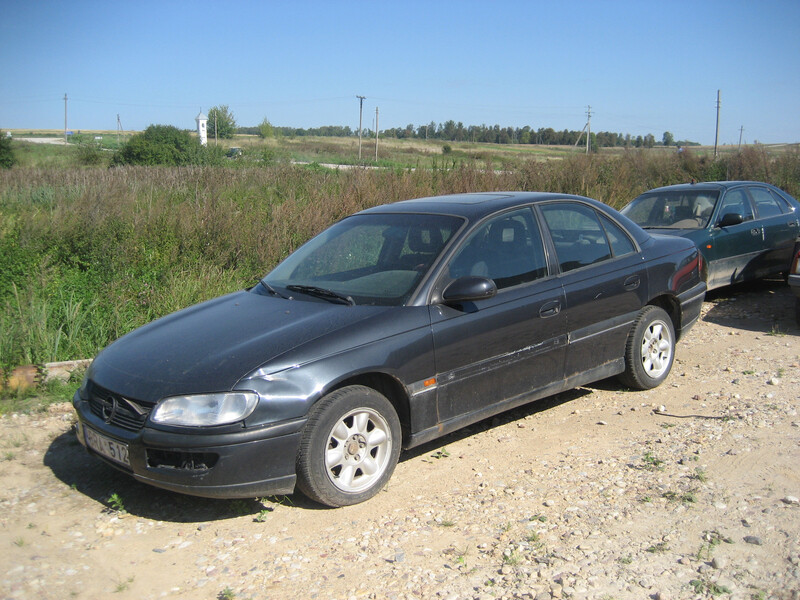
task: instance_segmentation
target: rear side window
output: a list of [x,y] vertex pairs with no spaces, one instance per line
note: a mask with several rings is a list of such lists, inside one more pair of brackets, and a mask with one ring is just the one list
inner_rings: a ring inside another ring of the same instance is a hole
[[560,203],[542,206],[542,212],[554,243],[561,271],[565,272],[598,263],[611,258],[612,254],[605,231],[595,210],[585,205],[574,203]]
[[754,203],[759,218],[767,218],[780,215],[784,212],[782,205],[778,201],[767,189],[758,187],[753,187],[749,190]]
[[613,253],[614,257],[618,257],[635,252],[635,247],[633,243],[630,239],[619,226],[606,216],[601,214],[600,218],[604,228]]

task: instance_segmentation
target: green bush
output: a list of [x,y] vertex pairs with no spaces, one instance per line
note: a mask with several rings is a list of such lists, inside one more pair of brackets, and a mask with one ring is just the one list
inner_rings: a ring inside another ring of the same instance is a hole
[[101,165],[104,161],[103,151],[97,146],[89,144],[81,144],[78,148],[77,159],[80,164],[84,166],[96,166]]
[[198,165],[204,163],[203,149],[198,140],[185,130],[180,130],[173,126],[165,125],[150,125],[143,133],[132,136],[114,155],[112,159],[112,166],[126,165],[167,166]]
[[6,136],[4,132],[0,130],[0,168],[10,168],[17,162],[13,151],[11,138]]

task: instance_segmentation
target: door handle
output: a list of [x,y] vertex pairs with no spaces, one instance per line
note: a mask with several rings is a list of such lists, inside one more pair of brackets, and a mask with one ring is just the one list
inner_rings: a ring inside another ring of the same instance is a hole
[[641,280],[638,275],[632,275],[625,279],[623,286],[625,290],[630,291],[636,290],[640,286]]
[[797,227],[798,223],[797,220],[793,220],[788,222],[788,226],[791,227]]
[[751,235],[756,236],[762,235],[761,234],[761,230],[758,228],[752,228],[750,231]]
[[550,317],[555,316],[560,313],[561,307],[561,303],[558,299],[544,303],[540,308],[539,313],[540,318],[546,318]]

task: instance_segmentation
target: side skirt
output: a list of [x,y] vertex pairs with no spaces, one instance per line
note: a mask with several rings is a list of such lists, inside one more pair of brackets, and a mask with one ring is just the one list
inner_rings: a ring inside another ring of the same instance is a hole
[[564,379],[530,393],[523,394],[450,419],[437,425],[412,434],[405,445],[406,450],[415,447],[485,419],[528,403],[583,385],[617,375],[623,372],[625,367],[624,358],[619,358],[590,370],[574,374]]

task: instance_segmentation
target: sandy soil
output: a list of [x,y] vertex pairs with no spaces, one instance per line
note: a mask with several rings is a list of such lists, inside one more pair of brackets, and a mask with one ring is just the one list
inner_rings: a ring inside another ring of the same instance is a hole
[[298,496],[245,501],[214,501],[182,496],[144,486],[87,455],[75,439],[71,405],[56,405],[43,414],[5,416],[0,422],[0,599],[193,598],[514,598],[546,600],[552,598],[799,598],[800,583],[800,331],[794,321],[793,298],[782,281],[716,292],[705,302],[702,320],[677,347],[677,359],[669,379],[655,391],[632,392],[609,380],[524,407],[404,454],[387,489],[366,504],[337,510],[323,509]]

